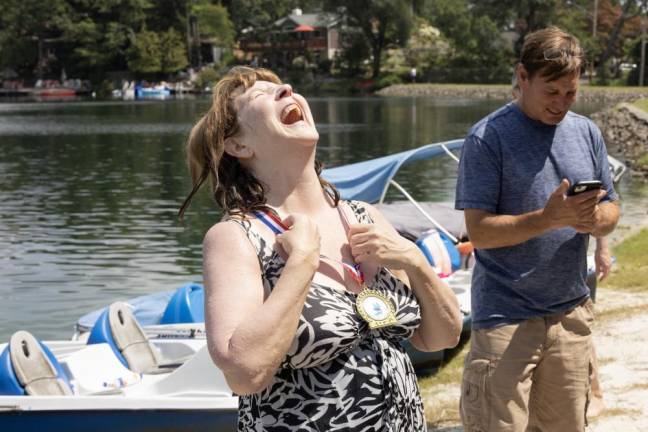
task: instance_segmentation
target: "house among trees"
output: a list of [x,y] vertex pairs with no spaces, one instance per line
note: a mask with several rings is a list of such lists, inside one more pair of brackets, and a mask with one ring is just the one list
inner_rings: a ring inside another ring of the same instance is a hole
[[340,16],[324,12],[312,13],[302,13],[302,9],[294,9],[291,14],[275,21],[272,27],[264,31],[260,29],[249,29],[240,40],[240,48],[246,59],[256,65],[274,68],[292,66],[294,58],[302,57],[309,62],[317,64],[324,60],[331,61],[341,49],[339,30],[341,20]]

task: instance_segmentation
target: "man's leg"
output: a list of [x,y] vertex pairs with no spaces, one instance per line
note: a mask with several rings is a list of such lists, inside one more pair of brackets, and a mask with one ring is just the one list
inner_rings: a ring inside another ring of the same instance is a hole
[[530,413],[530,422],[529,431],[538,432],[583,432],[585,428],[585,414],[588,400],[591,346],[591,326],[594,318],[590,300],[586,304],[564,314],[555,315],[546,318],[549,331],[542,358],[535,372],[529,405]]
[[540,350],[545,338],[545,327],[543,319],[530,319],[519,324],[497,327],[492,329],[474,330],[471,337],[471,349],[466,359],[462,387],[460,406],[462,421],[466,432],[521,432],[526,429],[528,421],[528,405],[532,374],[540,357]]

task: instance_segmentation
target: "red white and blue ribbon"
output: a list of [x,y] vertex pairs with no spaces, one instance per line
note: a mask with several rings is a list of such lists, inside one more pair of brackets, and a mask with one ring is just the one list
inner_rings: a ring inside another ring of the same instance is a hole
[[[256,217],[273,231],[276,235],[281,234],[289,229],[278,217],[276,214],[268,212],[256,211],[254,213]],[[320,255],[320,259],[336,262],[342,265],[343,267],[360,286],[364,285],[364,276],[360,268],[359,264],[350,264],[346,262],[333,259],[323,255]]]
[[255,211],[254,213],[257,218],[271,229],[276,235],[284,232],[289,229],[276,215],[272,213],[259,211]]

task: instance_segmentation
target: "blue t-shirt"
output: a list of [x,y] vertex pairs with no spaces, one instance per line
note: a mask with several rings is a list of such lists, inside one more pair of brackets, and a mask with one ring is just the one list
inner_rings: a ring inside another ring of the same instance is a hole
[[[510,103],[481,120],[471,128],[464,144],[459,168],[455,207],[459,209],[480,209],[494,214],[519,215],[542,208],[564,177],[571,182],[599,179],[608,193],[604,200],[618,200],[609,172],[606,149],[600,130],[591,120],[570,111],[558,125],[552,126],[534,120],[525,115],[516,104]],[[550,231],[517,245],[476,251],[476,263],[473,274],[472,293],[473,329],[487,328],[563,311],[572,308],[587,298],[589,291],[585,283],[587,267],[586,262],[589,235],[577,233],[572,227]]]

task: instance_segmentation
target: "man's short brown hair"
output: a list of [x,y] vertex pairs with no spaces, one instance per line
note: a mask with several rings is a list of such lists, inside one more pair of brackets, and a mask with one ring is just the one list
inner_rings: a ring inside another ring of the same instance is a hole
[[530,78],[538,73],[549,81],[553,81],[567,75],[580,74],[585,66],[585,59],[584,52],[577,38],[557,27],[553,26],[530,33],[526,36],[523,44],[520,61],[529,74]]

